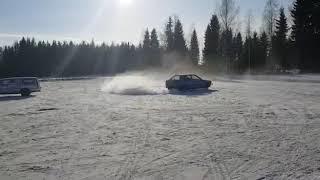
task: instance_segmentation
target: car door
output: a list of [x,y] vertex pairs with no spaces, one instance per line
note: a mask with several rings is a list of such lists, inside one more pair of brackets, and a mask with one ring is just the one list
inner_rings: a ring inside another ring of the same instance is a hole
[[167,83],[168,83],[167,86],[171,88],[177,88],[179,84],[180,78],[180,77],[176,75],[177,76],[173,76]]
[[204,86],[203,80],[197,76],[196,75],[192,75],[191,77],[192,85],[193,88],[203,88]]
[[190,81],[190,77],[185,75],[181,76],[180,75],[180,80],[178,82],[178,88],[181,89],[187,89],[191,88],[192,85]]

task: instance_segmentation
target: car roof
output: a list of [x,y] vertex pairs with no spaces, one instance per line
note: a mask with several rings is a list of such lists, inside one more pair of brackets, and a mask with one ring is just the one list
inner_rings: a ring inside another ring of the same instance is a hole
[[194,74],[181,74],[179,75],[174,75],[177,76],[194,76],[192,75],[198,76]]
[[35,77],[13,77],[9,78],[4,78],[0,79],[1,80],[8,80],[21,79],[38,79]]

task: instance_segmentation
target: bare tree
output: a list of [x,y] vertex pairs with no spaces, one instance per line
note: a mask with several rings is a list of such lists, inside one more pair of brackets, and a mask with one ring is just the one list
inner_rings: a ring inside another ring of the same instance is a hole
[[249,72],[247,73],[251,74],[251,43],[252,27],[253,19],[252,10],[250,9],[247,14],[246,27],[246,37],[248,40],[248,44],[249,42],[248,47],[248,70]]
[[275,20],[277,16],[278,8],[278,0],[267,0],[266,3],[263,18],[264,25],[264,29],[266,32],[269,38],[270,40],[273,34],[274,34]]
[[246,25],[246,35],[247,37],[251,37],[252,33],[252,29],[253,19],[252,10],[250,9],[247,14]]
[[224,30],[229,30],[234,23],[235,19],[239,12],[239,8],[240,7],[236,6],[235,0],[221,0],[221,4],[219,10],[219,15],[221,19],[221,21],[223,25]]

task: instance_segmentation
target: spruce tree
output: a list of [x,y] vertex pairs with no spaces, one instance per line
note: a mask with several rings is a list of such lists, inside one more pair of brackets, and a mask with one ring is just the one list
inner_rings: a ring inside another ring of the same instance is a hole
[[151,49],[150,44],[151,40],[150,39],[150,34],[148,28],[145,32],[144,37],[142,48],[142,64],[140,65],[144,66],[148,66],[152,63],[149,62],[151,61],[150,58],[151,53],[150,50]]
[[174,47],[173,42],[174,44],[174,39],[173,26],[173,22],[172,17],[169,17],[169,19],[166,25],[165,32],[165,47],[167,51],[172,51]]
[[151,48],[154,49],[159,49],[159,43],[158,36],[156,30],[157,29],[153,29],[151,32],[150,45]]
[[242,53],[243,43],[242,36],[240,32],[239,32],[235,38],[235,55],[237,60],[239,60]]
[[184,36],[183,27],[181,22],[178,18],[175,23],[174,32],[174,40],[173,44],[174,48],[173,49],[181,55],[186,55],[187,50],[186,43]]
[[260,61],[259,52],[260,51],[259,44],[260,46],[259,42],[259,38],[257,32],[254,32],[252,38],[250,55],[251,57],[251,68],[254,70],[260,69],[259,68]]
[[314,8],[312,7],[313,3],[312,0],[296,0],[293,5],[293,9],[291,10],[291,14],[293,21],[291,37],[291,39],[294,44],[295,50],[298,51],[298,65],[300,69],[305,70],[310,70],[313,68],[312,59],[313,59],[312,55],[313,43],[311,43],[314,39],[313,35],[314,25],[312,20],[313,16],[312,9]]
[[287,50],[287,36],[288,28],[287,19],[284,12],[284,8],[280,8],[280,14],[279,19],[276,19],[276,25],[274,41],[273,48],[274,57],[278,60],[279,65],[284,69],[288,69],[289,67],[289,61],[288,63],[286,58]]
[[313,56],[314,62],[314,69],[316,72],[320,72],[320,53],[320,43],[319,45],[320,39],[320,1],[318,0],[312,0],[313,2],[313,4],[312,13],[314,17],[313,16],[314,32],[313,44],[314,50]]
[[240,72],[240,68],[239,64],[240,66],[241,59],[243,48],[243,42],[241,33],[239,32],[235,38],[234,36],[233,45],[233,52],[234,60],[233,65],[234,69],[236,72]]
[[222,63],[225,67],[225,71],[228,72],[230,72],[231,69],[230,69],[232,61],[233,61],[232,57],[233,49],[233,34],[231,29],[230,29],[223,31],[221,35],[220,43],[221,43],[220,45],[222,53],[223,54],[221,54],[224,60],[224,62]]
[[259,57],[260,61],[259,65],[261,70],[264,68],[265,68],[267,60],[268,51],[268,47],[269,45],[267,33],[264,31],[263,31],[260,36],[260,44],[261,50],[259,54],[260,55]]
[[158,37],[156,30],[157,29],[153,29],[151,32],[150,46],[151,60],[151,65],[155,66],[159,66],[161,64],[160,59],[161,61],[160,56],[160,47]]
[[200,57],[199,50],[199,46],[197,34],[195,29],[194,29],[192,34],[190,46],[190,53],[191,59],[194,65],[198,65],[199,63]]
[[218,54],[219,43],[220,33],[220,26],[218,18],[216,15],[213,15],[208,26],[207,27],[205,34],[204,45],[203,53],[204,59],[206,63],[212,64],[215,58],[217,58]]
[[150,47],[150,34],[148,28],[145,32],[144,36],[143,45],[143,49],[148,50]]

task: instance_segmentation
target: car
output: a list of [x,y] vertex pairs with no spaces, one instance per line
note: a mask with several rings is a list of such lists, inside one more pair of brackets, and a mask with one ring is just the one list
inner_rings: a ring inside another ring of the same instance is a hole
[[0,79],[0,94],[21,94],[21,96],[31,96],[29,95],[33,92],[40,92],[41,90],[41,88],[38,79],[34,77],[13,77],[15,78],[10,78]]
[[188,74],[190,75],[175,75],[168,80],[166,82],[166,88],[170,90],[172,89],[183,90],[204,89],[203,88],[209,89],[208,88],[212,85],[212,81],[206,80],[201,79],[199,76],[192,74]]

